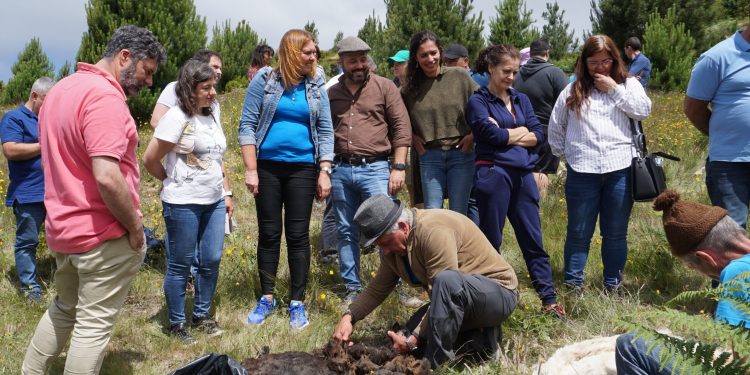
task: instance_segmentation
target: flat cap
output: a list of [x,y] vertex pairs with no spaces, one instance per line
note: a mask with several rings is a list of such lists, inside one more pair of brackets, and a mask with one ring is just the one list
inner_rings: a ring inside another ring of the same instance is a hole
[[338,53],[339,54],[355,52],[369,52],[371,49],[369,45],[365,42],[359,38],[355,36],[348,36],[339,41],[337,45]]

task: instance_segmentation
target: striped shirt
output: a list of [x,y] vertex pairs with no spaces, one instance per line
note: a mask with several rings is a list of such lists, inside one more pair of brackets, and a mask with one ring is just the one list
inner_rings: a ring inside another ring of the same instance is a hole
[[636,153],[634,147],[629,119],[642,120],[648,117],[651,111],[651,102],[642,86],[635,78],[631,77],[623,84],[618,85],[612,94],[593,89],[588,103],[584,103],[579,117],[575,112],[567,109],[566,100],[570,94],[573,83],[568,84],[558,97],[551,115],[548,132],[550,145],[554,155],[565,158],[568,164],[575,172],[601,174],[620,170],[629,166]]

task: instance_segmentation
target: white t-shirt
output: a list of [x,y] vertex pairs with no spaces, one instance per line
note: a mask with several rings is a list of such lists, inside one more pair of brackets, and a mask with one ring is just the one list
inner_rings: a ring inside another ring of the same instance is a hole
[[211,115],[207,116],[199,115],[189,117],[177,106],[170,109],[161,119],[154,133],[154,137],[177,145],[167,153],[163,163],[167,176],[163,183],[163,188],[160,195],[162,201],[173,204],[213,204],[223,198],[223,183],[222,166],[223,156],[226,150],[226,138],[220,125]]
[[[157,103],[165,106],[170,109],[178,105],[178,99],[176,93],[176,85],[177,81],[173,81],[165,86],[158,99],[157,98]],[[220,106],[217,100],[212,105],[213,114],[216,119],[217,123],[221,124],[220,117]]]

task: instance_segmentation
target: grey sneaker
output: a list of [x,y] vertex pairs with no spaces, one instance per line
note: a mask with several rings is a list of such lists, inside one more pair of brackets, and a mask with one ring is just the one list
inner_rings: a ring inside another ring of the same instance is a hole
[[196,342],[192,335],[188,332],[185,326],[185,323],[179,323],[171,325],[170,330],[170,336],[175,337],[184,344],[188,345],[192,345]]

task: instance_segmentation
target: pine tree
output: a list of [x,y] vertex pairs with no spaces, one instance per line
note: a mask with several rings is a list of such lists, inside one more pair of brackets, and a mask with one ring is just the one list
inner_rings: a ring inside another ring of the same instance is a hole
[[68,76],[72,73],[72,66],[70,62],[66,60],[64,64],[59,68],[57,75],[55,79],[57,81],[59,81],[64,78]]
[[94,63],[102,57],[107,42],[113,32],[121,26],[131,24],[150,29],[167,51],[167,60],[158,69],[153,79],[154,83],[151,90],[142,90],[137,97],[131,97],[128,102],[132,114],[140,124],[148,119],[161,89],[168,83],[176,79],[179,67],[198,50],[205,47],[207,30],[205,19],[197,15],[193,0],[151,0],[147,2],[132,0],[90,0],[85,7],[87,16],[88,30],[83,35],[76,61]]
[[10,68],[13,75],[9,80],[3,91],[2,104],[19,103],[28,99],[31,87],[36,79],[44,76],[53,77],[54,68],[48,57],[43,50],[40,42],[38,38],[34,37],[24,48],[19,54],[16,63]]
[[527,47],[534,40],[540,38],[540,34],[537,28],[533,27],[532,11],[527,9],[526,5],[524,0],[499,0],[499,4],[495,6],[496,16],[491,19],[489,24],[490,28],[489,44],[510,44],[520,49]]
[[222,56],[222,77],[218,86],[220,91],[224,89],[226,84],[230,81],[247,76],[247,69],[250,64],[255,47],[259,44],[265,44],[266,40],[260,40],[258,35],[245,20],[241,20],[233,31],[231,28],[229,20],[225,22],[221,28],[218,24],[213,27],[213,36],[208,48],[218,53]]
[[432,30],[438,37],[444,46],[453,43],[463,44],[468,50],[470,56],[474,56],[484,45],[481,35],[484,24],[481,12],[477,15],[469,15],[473,9],[473,0],[386,0],[387,12],[383,43],[389,56],[399,50],[409,49],[409,41],[414,33],[424,30]]
[[650,15],[646,27],[644,36],[643,53],[648,56],[652,63],[652,70],[648,86],[665,90],[686,89],[689,80],[695,54],[695,42],[683,23],[676,20],[676,5],[669,9],[664,17],[655,12]]
[[317,29],[314,21],[307,21],[307,22],[304,27],[304,29],[312,34],[316,43],[319,43],[319,30]]
[[575,49],[578,43],[578,39],[573,37],[573,31],[569,31],[570,23],[564,20],[565,11],[560,9],[556,0],[554,3],[546,3],[547,10],[542,13],[542,17],[548,22],[543,26],[541,38],[547,41],[550,45],[550,58],[554,60],[560,59],[570,50]]
[[333,45],[332,50],[336,52],[338,51],[338,43],[342,40],[344,36],[342,31],[339,31],[336,35],[333,41]]
[[623,46],[625,41],[632,36],[642,38],[644,32],[646,20],[649,13],[647,2],[642,0],[591,0],[591,11],[590,18],[592,25],[592,30],[593,34],[603,34],[611,37],[618,47]]

